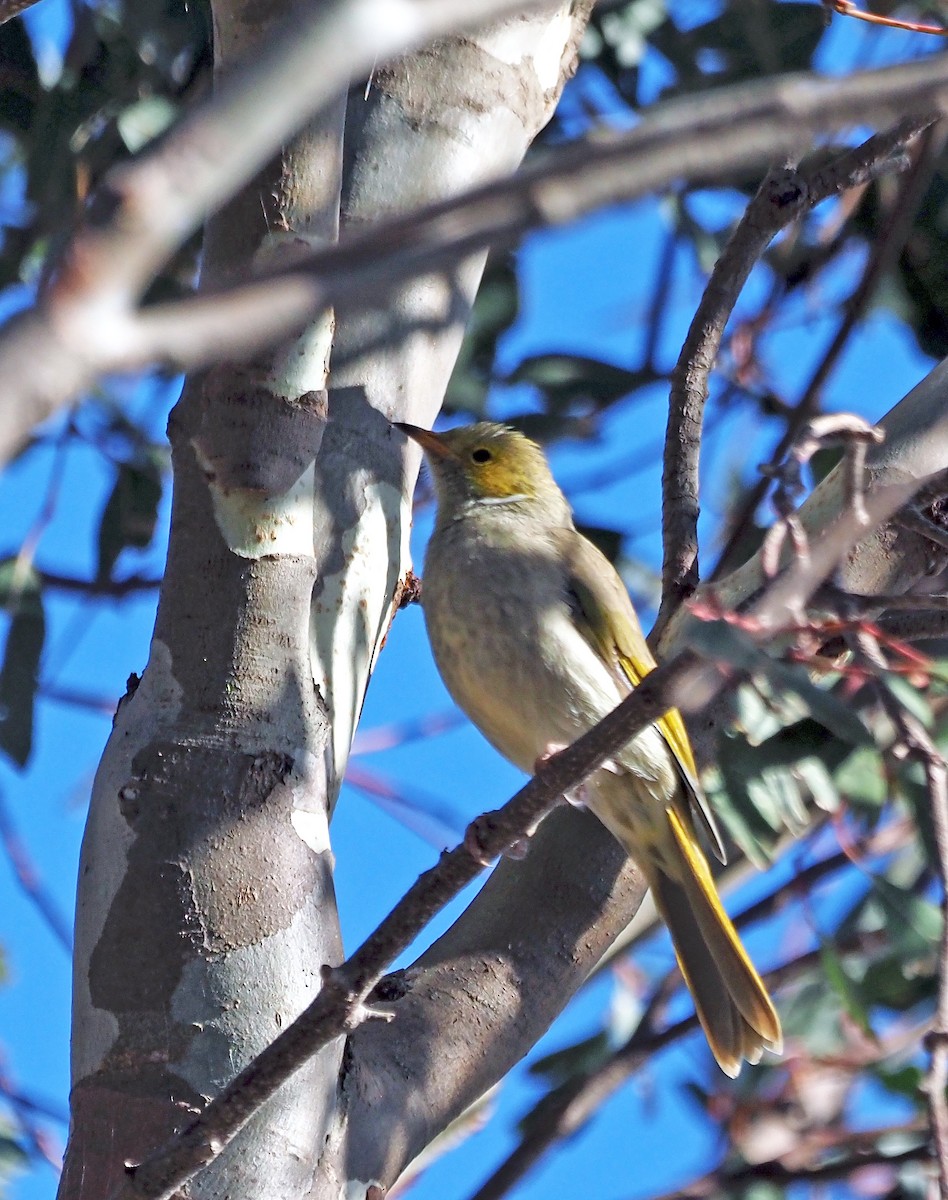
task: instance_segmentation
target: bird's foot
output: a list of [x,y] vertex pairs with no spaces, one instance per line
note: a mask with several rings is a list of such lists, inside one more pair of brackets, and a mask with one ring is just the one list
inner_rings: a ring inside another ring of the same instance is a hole
[[484,867],[489,866],[494,856],[488,852],[484,844],[484,838],[490,831],[485,821],[485,817],[481,816],[473,820],[466,828],[463,839],[463,847],[478,864]]
[[[482,866],[489,866],[496,854],[490,854],[484,844],[486,836],[491,833],[490,814],[483,814],[468,825],[463,838],[463,846],[475,861]],[[535,824],[522,836],[500,851],[502,856],[519,861],[526,857],[529,849],[530,838],[535,830]]]
[[[558,803],[567,804],[576,808],[583,809],[588,806],[588,781],[584,781],[563,794]],[[568,747],[566,743],[549,743],[537,758],[534,765],[534,775],[555,755]],[[610,759],[603,763],[601,768],[615,773],[619,773],[619,768]]]

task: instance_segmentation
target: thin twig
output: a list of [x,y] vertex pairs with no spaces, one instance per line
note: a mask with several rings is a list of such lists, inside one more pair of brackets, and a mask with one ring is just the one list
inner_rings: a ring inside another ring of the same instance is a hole
[[703,416],[709,389],[709,379],[729,317],[751,271],[776,233],[826,198],[878,176],[881,169],[896,169],[900,162],[893,156],[910,140],[938,119],[931,114],[906,117],[891,129],[870,138],[860,146],[841,154],[832,164],[805,168],[780,167],[769,172],[728,242],[711,275],[687,335],[671,380],[663,475],[663,593],[658,618],[650,636],[655,645],[675,609],[694,592],[698,582],[699,459]]
[[834,446],[844,447],[843,501],[855,521],[864,523],[868,521],[864,500],[866,449],[869,444],[882,444],[884,432],[853,413],[833,413],[812,418],[804,427],[782,462],[776,466],[761,467],[761,471],[777,482],[771,501],[777,514],[777,520],[765,535],[761,549],[762,568],[766,577],[773,578],[779,570],[783,549],[789,536],[798,559],[805,559],[809,552],[807,536],[797,512],[797,502],[805,491],[803,468],[818,450]]
[[0,843],[9,862],[18,886],[39,914],[55,938],[68,954],[72,954],[73,944],[71,924],[61,912],[57,903],[42,883],[37,869],[25,845],[17,831],[4,792],[0,788]]
[[[824,386],[843,352],[856,325],[867,309],[881,280],[892,265],[912,227],[921,195],[929,180],[933,162],[944,137],[943,125],[936,125],[924,130],[911,151],[912,161],[882,227],[872,243],[870,255],[858,284],[846,303],[841,321],[829,346],[814,370],[798,401],[788,414],[785,428],[768,465],[773,466],[781,462],[807,420],[818,410]],[[737,510],[729,535],[710,576],[712,582],[720,578],[730,566],[733,553],[766,493],[769,481],[765,471]]]
[[[472,1196],[470,1200],[500,1200],[539,1160],[551,1146],[579,1130],[610,1096],[660,1050],[698,1029],[697,1015],[692,1014],[657,1032],[643,1021],[629,1039],[604,1062],[588,1072],[568,1082],[547,1097],[541,1119],[534,1121],[511,1153]],[[822,951],[815,948],[763,976],[770,991],[820,964]],[[882,930],[856,934],[839,949],[843,952],[886,944],[887,935]]]
[[[134,368],[158,360],[194,368],[222,358],[251,356],[341,300],[383,305],[400,282],[419,273],[450,268],[489,244],[509,244],[531,228],[565,222],[603,205],[644,194],[682,177],[695,182],[713,182],[729,167],[756,165],[782,147],[797,145],[803,132],[827,131],[854,121],[878,120],[921,104],[936,106],[948,87],[948,55],[835,80],[808,75],[727,89],[699,98],[667,104],[629,133],[566,147],[513,177],[351,234],[339,243],[225,291],[137,310],[137,292],[147,270],[160,266],[159,247],[167,249],[176,228],[165,214],[152,230],[147,223],[156,199],[177,186],[196,152],[196,130],[205,130],[198,113],[164,140],[157,158],[145,153],[110,183],[113,216],[79,234],[69,253],[75,269],[62,271],[55,289],[36,308],[18,316],[0,342],[0,461],[4,460],[31,426],[77,393],[102,371]],[[230,110],[217,106],[208,117],[214,129]],[[126,265],[117,268],[130,237],[135,248]],[[208,178],[202,193],[221,188],[221,180]],[[502,0],[478,0],[478,11],[492,3],[499,10]],[[230,112],[227,128],[243,131]],[[311,61],[303,75],[319,76]],[[240,182],[229,166],[228,183]],[[184,222],[180,200],[173,211]]]
[[54,1141],[42,1126],[36,1120],[37,1115],[50,1116],[61,1121],[62,1117],[47,1110],[24,1095],[16,1088],[8,1075],[4,1064],[0,1061],[0,1095],[10,1107],[29,1147],[32,1156],[44,1161],[58,1173],[62,1171],[62,1156]]
[[149,591],[157,591],[161,583],[161,579],[157,577],[131,576],[121,579],[92,580],[47,570],[38,570],[37,573],[41,586],[54,590],[109,600],[121,600],[129,596]]
[[[815,1186],[846,1178],[867,1167],[887,1167],[895,1169],[908,1163],[929,1160],[931,1151],[927,1140],[922,1139],[917,1145],[895,1152],[888,1152],[877,1146],[859,1149],[844,1156],[824,1163],[789,1166],[775,1159],[714,1171],[680,1189],[667,1193],[655,1200],[702,1200],[745,1191],[756,1181],[775,1184],[784,1189],[794,1184]],[[861,1142],[866,1134],[880,1139],[888,1135],[903,1136],[918,1132],[910,1122],[903,1128],[888,1128],[882,1131],[865,1131],[857,1136]],[[843,1152],[850,1149],[854,1139],[852,1133],[829,1145],[823,1142],[821,1149],[824,1153]]]
[[859,9],[853,0],[823,0],[824,5],[833,12],[869,23],[897,29],[908,32],[914,32],[937,36],[948,36],[948,28],[883,15]]

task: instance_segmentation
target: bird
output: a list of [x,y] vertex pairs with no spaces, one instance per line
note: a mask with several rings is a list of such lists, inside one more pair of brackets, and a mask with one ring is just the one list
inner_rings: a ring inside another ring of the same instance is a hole
[[[612,564],[575,526],[572,512],[540,447],[517,430],[495,422],[480,422],[438,433],[399,421],[395,426],[423,448],[433,480],[438,508],[423,567],[421,601],[434,661],[452,698],[497,750],[526,773],[594,726],[656,667],[627,592]],[[765,1049],[780,1053],[783,1039],[777,1011],[721,902],[699,836],[699,827],[723,862],[721,838],[699,780],[693,751],[680,713],[674,709],[643,730],[584,783],[581,799],[642,869],[673,942],[678,963],[715,1060],[727,1076],[736,1077],[743,1061],[758,1063]]]

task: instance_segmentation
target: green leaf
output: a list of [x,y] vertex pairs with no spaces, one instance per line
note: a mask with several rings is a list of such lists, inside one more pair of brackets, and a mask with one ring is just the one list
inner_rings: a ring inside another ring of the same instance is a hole
[[831,813],[838,811],[840,804],[840,795],[827,764],[814,756],[802,760],[795,765],[794,771],[804,784],[815,804],[824,812]]
[[930,794],[920,763],[903,763],[898,777],[899,791],[911,811],[920,842],[928,865],[933,874],[937,875],[940,869],[940,859],[933,819]]
[[610,1040],[607,1033],[603,1031],[574,1044],[555,1051],[536,1060],[529,1065],[528,1070],[530,1075],[548,1080],[551,1084],[558,1085],[578,1075],[584,1074],[602,1065],[611,1053]]
[[905,1012],[924,1002],[935,999],[936,981],[932,974],[906,972],[905,963],[900,956],[891,955],[868,964],[860,986],[866,1004],[885,1008],[898,1012]]
[[143,549],[149,545],[154,534],[162,491],[161,461],[157,453],[143,455],[137,462],[120,464],[116,480],[101,516],[98,535],[98,557],[97,580],[102,583],[109,580],[118,557],[125,548]]
[[623,397],[655,381],[655,373],[650,370],[633,371],[593,358],[580,355],[548,354],[525,358],[506,379],[506,383],[529,383],[545,394],[548,405],[554,409],[573,408],[578,400],[589,400],[598,408],[608,407]]
[[781,1007],[781,1018],[786,1038],[800,1038],[812,1055],[829,1053],[838,1048],[840,1040],[840,1014],[842,1006],[839,994],[835,989],[828,988],[822,970],[815,968],[813,976],[808,976],[802,986],[792,993]]
[[831,732],[854,746],[874,746],[874,738],[848,703],[837,695],[813,684],[803,667],[779,662],[760,649],[749,637],[730,623],[722,620],[704,621],[695,619],[687,623],[686,636],[690,644],[709,658],[730,663],[742,671],[765,677],[778,694],[785,690],[794,694],[804,703],[811,716]]
[[900,944],[903,953],[910,957],[927,956],[938,944],[941,936],[942,918],[938,906],[925,898],[898,887],[882,876],[872,876],[874,898],[878,900],[885,913],[887,929]]
[[859,995],[857,987],[849,977],[840,958],[833,947],[827,942],[821,939],[819,950],[820,958],[826,980],[840,999],[844,1009],[850,1017],[862,1030],[867,1036],[874,1037],[867,1011]]
[[893,1094],[906,1097],[918,1103],[920,1102],[922,1084],[924,1079],[924,1072],[921,1067],[909,1063],[900,1068],[890,1069],[883,1066],[877,1066],[870,1068],[871,1072],[875,1077],[887,1090]]
[[0,671],[0,748],[19,766],[25,766],[31,754],[33,743],[34,712],[40,662],[46,631],[40,580],[32,566],[25,567],[13,559],[0,563],[0,602],[11,616]]
[[717,761],[723,788],[715,790],[713,774],[708,777],[709,791],[713,792],[715,812],[720,816],[734,840],[760,870],[767,867],[777,842],[777,831],[783,825],[772,796],[762,783],[753,749],[742,738],[723,735],[719,739]]
[[836,785],[840,793],[852,803],[863,806],[877,808],[884,804],[889,797],[889,789],[880,754],[875,749],[857,748],[836,770],[834,776]]
[[809,716],[780,729],[754,746],[755,755],[762,766],[775,767],[790,767],[805,761],[816,760],[834,770],[854,753],[851,748],[828,736],[824,726]]
[[26,1170],[29,1165],[29,1155],[25,1148],[13,1137],[5,1133],[0,1132],[0,1178],[7,1177],[15,1172]]
[[520,307],[519,287],[511,256],[506,254],[491,254],[467,324],[463,343],[450,379],[445,400],[445,411],[462,411],[481,417],[485,415],[488,389],[493,381],[493,372],[498,340],[518,318]]
[[922,723],[926,729],[932,729],[934,725],[934,717],[927,697],[900,675],[890,672],[884,672],[879,676],[882,682],[892,694],[900,706]]
[[165,97],[157,96],[148,96],[140,99],[123,110],[117,118],[118,130],[129,152],[135,153],[166,130],[172,122],[176,114],[176,106]]

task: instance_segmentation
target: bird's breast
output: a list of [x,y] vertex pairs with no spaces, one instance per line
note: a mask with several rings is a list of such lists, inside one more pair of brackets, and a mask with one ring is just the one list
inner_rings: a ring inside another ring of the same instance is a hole
[[[452,697],[497,749],[525,771],[532,772],[537,759],[553,745],[568,744],[618,701],[619,697],[607,674],[572,628],[562,570],[550,545],[542,537],[504,536],[502,530],[488,539],[458,528],[432,540],[424,569],[423,606],[436,664]],[[570,651],[574,637],[578,654]]]

